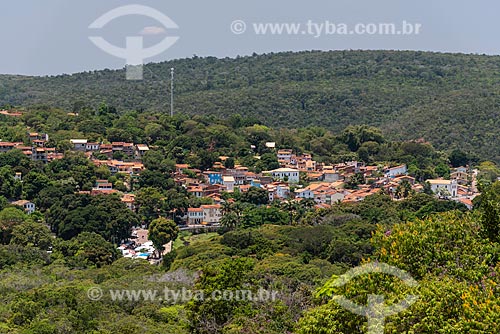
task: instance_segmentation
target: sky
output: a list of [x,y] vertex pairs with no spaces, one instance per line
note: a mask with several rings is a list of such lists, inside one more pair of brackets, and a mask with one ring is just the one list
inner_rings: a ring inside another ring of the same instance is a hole
[[[123,0],[23,0],[0,2],[0,74],[52,75],[110,68],[123,68],[127,61],[96,46],[88,37],[96,36],[119,48],[125,48],[127,38],[141,40],[144,48],[152,47],[167,38],[178,37],[173,44],[158,54],[143,60],[145,63],[200,56],[232,57],[281,51],[370,49],[411,50],[470,53],[496,55],[500,53],[498,38],[500,31],[500,2],[496,0],[425,0],[415,1],[393,0],[254,0],[250,1],[230,0],[195,1],[191,0],[174,1],[160,0],[135,1]],[[117,17],[100,28],[88,28],[92,23],[104,14],[116,8],[134,4],[153,8],[170,19],[167,24],[152,17],[137,14]],[[296,32],[271,33],[267,24],[287,25],[298,25]],[[393,24],[401,34],[379,34],[381,24]],[[415,31],[418,24],[419,33],[401,33],[404,22]],[[258,32],[259,27],[267,27],[267,33]],[[366,33],[373,26],[377,33]]]

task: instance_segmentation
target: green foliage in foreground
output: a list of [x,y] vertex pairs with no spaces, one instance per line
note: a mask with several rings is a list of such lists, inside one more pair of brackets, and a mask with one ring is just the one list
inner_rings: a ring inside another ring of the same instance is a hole
[[[84,232],[69,240],[54,239],[52,255],[30,241],[31,235],[24,241],[18,233],[19,226],[36,224],[29,220],[14,224],[11,243],[0,247],[0,333],[83,333],[200,333],[298,334],[337,333],[356,334],[367,330],[366,319],[343,309],[330,298],[332,293],[344,295],[360,305],[367,304],[368,294],[383,294],[387,304],[396,303],[409,293],[419,295],[419,300],[405,311],[386,319],[385,333],[488,333],[500,321],[499,264],[500,245],[486,237],[493,221],[485,220],[487,205],[473,212],[465,212],[426,195],[413,195],[403,201],[392,201],[380,193],[358,203],[337,205],[298,221],[293,225],[264,224],[207,234],[189,235],[185,232],[180,233],[175,252],[168,255],[168,266],[153,266],[142,260],[120,259],[114,246],[96,233]],[[387,263],[407,271],[420,285],[410,289],[398,279],[384,274],[373,274],[357,277],[342,287],[333,287],[334,280],[354,266],[378,261]],[[200,292],[207,298],[182,300],[122,296],[113,300],[109,291],[133,290],[138,291],[157,291],[156,297],[162,296],[166,288],[177,291],[184,288],[196,294]],[[213,299],[213,291],[236,293],[240,289],[258,296],[261,289],[274,294],[274,298],[254,299]],[[100,300],[90,300],[87,290],[98,286],[104,293]],[[8,210],[4,217],[18,217]],[[496,186],[485,190],[496,194]],[[36,226],[33,232],[45,235]],[[477,202],[485,203],[486,196]]]
[[297,326],[297,333],[304,334],[355,333],[366,330],[366,319],[343,309],[333,300],[329,298],[332,294],[343,295],[362,305],[366,303],[367,294],[383,294],[388,305],[398,302],[410,294],[419,295],[417,302],[405,311],[386,319],[385,333],[482,333],[493,332],[500,318],[500,294],[498,288],[500,266],[498,260],[499,245],[488,242],[481,238],[477,216],[446,213],[441,215],[409,224],[395,226],[391,231],[379,230],[374,234],[373,243],[378,250],[372,260],[376,260],[407,270],[410,275],[418,279],[419,287],[409,288],[400,280],[384,274],[370,274],[354,279],[343,287],[337,288],[332,285],[335,277],[320,290],[322,298],[320,305],[307,311]]

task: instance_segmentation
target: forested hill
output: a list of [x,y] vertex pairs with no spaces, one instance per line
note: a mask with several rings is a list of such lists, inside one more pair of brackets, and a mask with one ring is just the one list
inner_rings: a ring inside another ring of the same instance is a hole
[[121,111],[130,109],[167,111],[169,102],[168,84],[171,66],[176,68],[176,111],[191,114],[211,114],[222,118],[234,113],[256,117],[268,125],[292,127],[318,124],[338,131],[350,124],[367,124],[380,127],[391,140],[425,138],[441,149],[461,148],[495,160],[500,160],[500,139],[498,134],[500,125],[500,57],[472,55],[390,51],[351,51],[323,52],[310,52],[267,54],[233,59],[201,58],[197,57],[149,65],[144,70],[146,81],[126,81],[123,70],[106,70],[51,77],[0,76],[0,104],[25,105],[44,104],[77,111],[86,105],[92,107],[104,101]]

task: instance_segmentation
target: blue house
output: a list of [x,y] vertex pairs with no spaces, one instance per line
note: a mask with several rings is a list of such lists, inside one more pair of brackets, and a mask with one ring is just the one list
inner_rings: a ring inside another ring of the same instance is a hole
[[209,171],[204,172],[204,173],[208,179],[208,181],[211,185],[218,184],[222,184],[222,173],[219,172]]
[[251,179],[250,185],[253,187],[262,188],[262,186],[260,180],[253,179],[252,181]]

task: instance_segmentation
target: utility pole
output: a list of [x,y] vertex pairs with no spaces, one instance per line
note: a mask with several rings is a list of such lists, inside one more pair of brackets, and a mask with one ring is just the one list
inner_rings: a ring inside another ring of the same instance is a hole
[[171,92],[170,101],[170,116],[173,117],[173,113],[174,97],[174,68],[171,68],[171,87],[170,94]]

